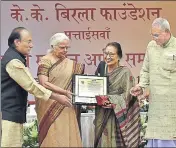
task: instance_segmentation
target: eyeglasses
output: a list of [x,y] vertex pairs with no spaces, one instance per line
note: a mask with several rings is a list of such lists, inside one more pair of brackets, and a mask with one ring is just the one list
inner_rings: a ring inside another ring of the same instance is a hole
[[103,54],[104,52],[104,56],[108,56],[109,54],[110,57],[114,57],[116,54],[117,53],[108,52],[104,51]]
[[154,38],[160,38],[158,37],[164,33],[165,32],[161,31],[157,32],[159,33],[152,33],[152,31],[150,31],[150,35]]
[[58,47],[62,50],[66,49],[67,50],[71,47],[69,46],[63,46],[55,45]]
[[151,36],[155,38],[158,38],[161,34],[162,33],[158,34],[152,34],[151,32]]
[[20,40],[21,42],[25,42],[29,44],[32,44],[32,41],[30,40]]

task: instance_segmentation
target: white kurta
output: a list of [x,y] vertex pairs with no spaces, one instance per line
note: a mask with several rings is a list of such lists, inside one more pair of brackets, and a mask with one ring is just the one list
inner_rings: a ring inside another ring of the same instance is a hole
[[158,45],[157,45],[155,41],[151,41],[148,45],[146,53],[144,62],[141,70],[140,79],[140,86],[145,87],[149,86],[150,90],[150,100],[148,116],[148,126],[146,132],[146,138],[149,139],[175,140],[176,140],[176,38],[172,36],[167,44],[162,47]]

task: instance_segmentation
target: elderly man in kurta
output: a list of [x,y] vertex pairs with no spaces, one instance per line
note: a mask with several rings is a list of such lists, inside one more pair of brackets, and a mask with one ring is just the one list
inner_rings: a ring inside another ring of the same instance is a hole
[[131,94],[137,96],[142,95],[146,87],[149,87],[150,91],[149,100],[148,125],[145,136],[148,140],[147,147],[176,147],[176,38],[171,34],[169,22],[163,18],[156,18],[152,24],[151,35],[153,39],[148,45],[140,75],[140,83],[131,89]]

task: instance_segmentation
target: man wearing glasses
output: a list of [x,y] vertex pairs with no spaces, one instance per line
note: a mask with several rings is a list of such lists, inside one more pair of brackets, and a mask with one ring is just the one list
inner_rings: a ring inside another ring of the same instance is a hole
[[175,59],[176,53],[176,38],[171,34],[169,22],[163,18],[158,18],[153,21],[152,25],[151,34],[153,40],[148,44],[147,50],[145,56],[144,62],[141,70],[140,77],[140,83],[131,89],[131,94],[137,96],[141,95],[145,92],[145,88],[149,86],[150,92],[149,97],[149,101],[148,124],[146,132],[146,139],[148,139],[147,147],[176,147],[176,106],[175,108],[176,100],[176,57]]
[[62,104],[66,106],[71,107],[71,100],[67,96],[63,95],[59,95],[58,93],[54,93],[48,89],[45,88],[37,83],[32,76],[28,69],[26,65],[26,61],[25,56],[29,54],[33,46],[31,34],[23,27],[19,27],[14,29],[9,37],[8,42],[9,47],[5,53],[1,61],[1,87],[2,109],[2,140],[1,147],[22,147],[23,139],[23,125],[26,121],[26,117],[27,101],[28,92],[32,94],[38,98],[47,101],[51,99],[57,101]]

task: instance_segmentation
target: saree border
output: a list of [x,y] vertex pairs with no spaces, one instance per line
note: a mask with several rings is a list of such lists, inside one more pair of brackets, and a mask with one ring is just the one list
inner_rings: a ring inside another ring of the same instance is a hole
[[[56,101],[54,101],[50,106],[49,108],[41,120],[41,122],[39,124],[39,145],[40,147],[47,134],[49,129],[52,124],[61,113],[65,107],[65,106],[62,105]],[[72,75],[75,73],[83,73],[84,69],[84,65],[82,64],[76,63],[74,60],[73,62],[73,67],[72,74],[69,80],[64,89],[68,89],[71,88],[72,84]],[[56,66],[58,65],[56,64],[59,64],[64,60],[60,61],[61,60],[57,61],[51,68],[50,71]]]

